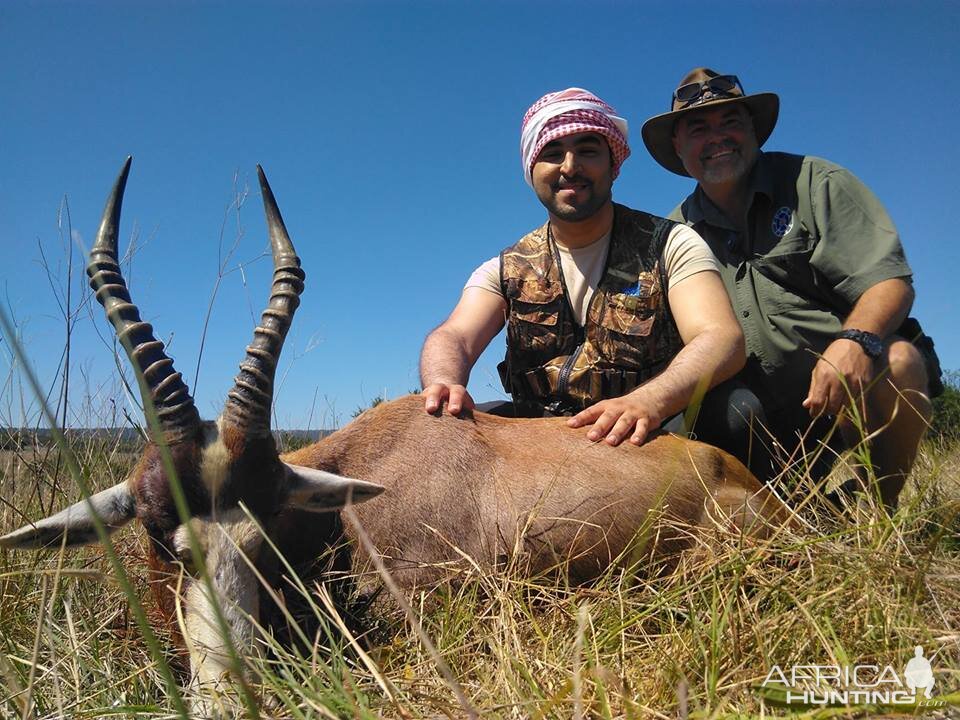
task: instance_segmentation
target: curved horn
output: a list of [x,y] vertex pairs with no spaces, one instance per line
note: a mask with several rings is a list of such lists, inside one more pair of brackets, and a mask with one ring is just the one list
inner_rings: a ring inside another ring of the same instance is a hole
[[123,196],[132,158],[128,156],[118,176],[105,207],[94,246],[90,252],[90,260],[86,270],[97,299],[104,308],[132,365],[142,376],[141,394],[149,393],[157,413],[164,436],[168,442],[175,442],[194,432],[200,421],[199,414],[181,374],[174,370],[172,360],[166,355],[163,343],[155,338],[151,324],[142,321],[138,309],[132,302],[118,263],[117,238]]
[[258,164],[257,168],[268,227],[274,265],[274,277],[268,306],[263,312],[260,325],[255,329],[253,341],[248,347],[233,388],[228,394],[223,417],[249,435],[269,434],[275,372],[284,341],[303,290],[305,276],[262,168]]

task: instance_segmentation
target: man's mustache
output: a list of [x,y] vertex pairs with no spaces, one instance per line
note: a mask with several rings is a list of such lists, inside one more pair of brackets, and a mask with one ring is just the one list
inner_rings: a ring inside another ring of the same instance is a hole
[[585,177],[577,175],[579,176],[567,177],[562,177],[552,186],[554,190],[558,190],[575,185],[583,185],[588,187],[592,187],[592,181]]
[[701,160],[709,157],[719,152],[726,151],[738,151],[740,146],[737,142],[730,140],[724,140],[724,141],[714,144],[707,148],[705,148],[701,155]]

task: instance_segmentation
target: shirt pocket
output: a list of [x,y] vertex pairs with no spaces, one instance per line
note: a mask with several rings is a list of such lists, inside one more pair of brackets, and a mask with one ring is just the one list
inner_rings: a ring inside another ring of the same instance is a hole
[[753,258],[749,263],[756,275],[756,287],[758,299],[766,315],[774,315],[811,307],[811,299],[819,297],[822,291],[818,288],[815,270],[810,263],[817,242],[804,228],[785,237],[767,254]]

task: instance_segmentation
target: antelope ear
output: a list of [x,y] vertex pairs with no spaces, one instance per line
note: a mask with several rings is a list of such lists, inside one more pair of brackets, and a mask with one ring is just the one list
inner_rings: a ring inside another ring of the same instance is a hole
[[90,504],[111,533],[135,517],[135,501],[125,481],[89,497],[89,502],[82,500],[51,516],[0,537],[0,547],[19,549],[37,549],[50,545],[59,544],[65,533],[67,546],[92,543],[98,540],[90,508]]
[[357,504],[373,498],[385,490],[383,486],[378,484],[344,477],[325,471],[284,463],[287,480],[287,493],[286,504],[291,507],[313,512],[325,512],[339,509],[350,503]]

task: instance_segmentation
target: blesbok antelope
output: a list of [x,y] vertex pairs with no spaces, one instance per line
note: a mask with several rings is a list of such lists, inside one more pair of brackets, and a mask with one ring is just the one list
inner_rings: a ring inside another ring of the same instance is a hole
[[[130,162],[128,158],[108,199],[87,270],[93,288],[136,371],[143,376],[144,402],[154,406],[160,429],[126,480],[51,516],[1,537],[0,545],[10,548],[38,548],[64,541],[70,545],[96,541],[91,507],[111,531],[138,517],[149,537],[149,562],[160,607],[171,617],[177,602],[183,602],[185,634],[192,639],[191,668],[196,687],[217,683],[225,670],[224,639],[213,620],[212,601],[221,605],[232,640],[241,652],[253,652],[255,620],[262,619],[259,575],[271,583],[279,580],[276,557],[267,550],[266,535],[284,554],[308,559],[333,546],[355,546],[351,557],[339,556],[341,570],[366,562],[355,547],[359,524],[394,578],[404,588],[432,582],[465,558],[489,567],[521,556],[528,572],[561,571],[575,583],[593,578],[615,562],[635,562],[638,530],[644,529],[642,556],[664,559],[690,544],[691,530],[715,518],[751,533],[787,522],[787,510],[743,465],[720,449],[664,434],[639,447],[626,443],[616,448],[587,441],[585,430],[569,429],[562,418],[512,420],[478,413],[426,415],[420,398],[409,396],[371,408],[341,430],[308,447],[280,456],[270,429],[270,415],[276,364],[303,287],[304,276],[264,173],[258,169],[275,269],[270,300],[217,421],[203,422],[185,383],[129,296],[117,259],[118,223]],[[176,511],[158,442],[167,447],[185,496],[215,598],[201,584],[177,573],[191,563],[187,528]],[[337,508],[378,497],[354,509],[351,522],[343,522]]]

